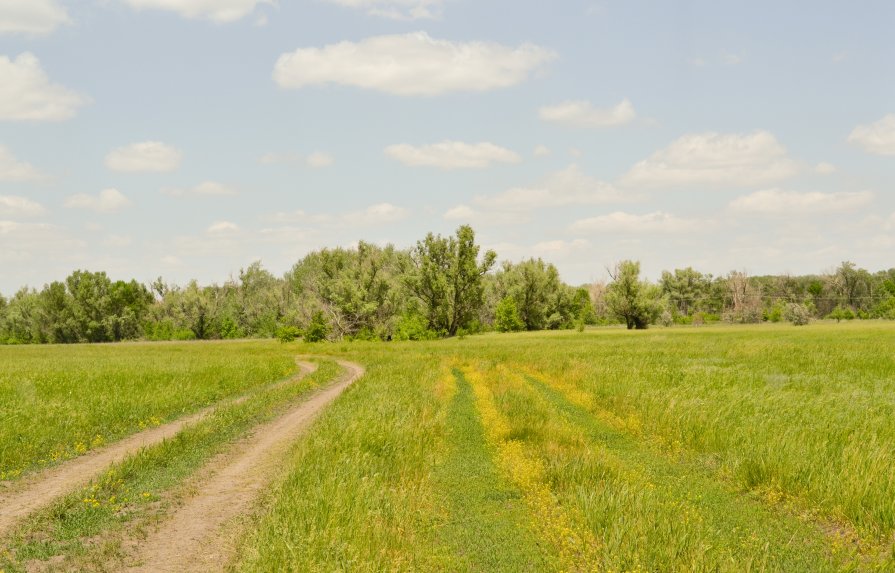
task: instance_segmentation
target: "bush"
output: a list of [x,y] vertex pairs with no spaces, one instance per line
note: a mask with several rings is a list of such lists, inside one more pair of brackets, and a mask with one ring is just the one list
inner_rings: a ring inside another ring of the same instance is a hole
[[288,343],[293,342],[300,336],[301,332],[297,327],[293,326],[283,326],[278,328],[276,332],[276,338],[282,343]]
[[670,327],[675,321],[673,314],[669,310],[665,309],[662,313],[659,318],[660,324],[665,327]]
[[519,314],[515,301],[512,297],[506,297],[501,300],[496,309],[495,324],[495,328],[500,332],[510,332],[523,330],[525,326]]
[[842,320],[852,320],[856,317],[853,312],[850,308],[844,307],[840,305],[835,308],[831,313],[827,315],[827,319],[834,319],[838,322]]
[[439,334],[429,329],[427,321],[424,317],[419,314],[413,313],[407,313],[400,317],[395,328],[394,337],[395,340],[408,340],[417,341],[434,340],[439,338]]
[[784,314],[786,320],[797,326],[807,325],[811,319],[811,313],[806,307],[800,304],[790,303],[785,307]]
[[305,342],[319,342],[325,340],[329,332],[329,326],[322,311],[317,311],[313,316],[310,322],[304,331],[303,338]]

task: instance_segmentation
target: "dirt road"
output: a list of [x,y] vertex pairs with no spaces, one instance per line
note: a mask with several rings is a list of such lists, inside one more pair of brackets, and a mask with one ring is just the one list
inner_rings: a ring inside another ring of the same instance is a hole
[[129,571],[154,572],[220,571],[225,567],[232,555],[235,530],[232,523],[249,512],[261,491],[282,469],[282,460],[297,437],[330,402],[352,383],[363,375],[365,369],[351,362],[337,361],[346,371],[336,382],[315,394],[280,417],[255,429],[253,433],[229,451],[215,458],[204,468],[193,482],[197,493],[160,524],[159,529],[142,542]]
[[[174,436],[186,426],[199,421],[223,405],[238,404],[248,399],[251,393],[236,398],[225,400],[191,415],[161,426],[143,431],[34,475],[14,484],[6,491],[0,492],[0,538],[10,532],[17,522],[39,509],[48,505],[56,499],[84,485],[110,466],[145,447],[151,446]],[[271,389],[294,382],[316,371],[316,364],[298,361],[299,373],[295,376],[267,387]]]

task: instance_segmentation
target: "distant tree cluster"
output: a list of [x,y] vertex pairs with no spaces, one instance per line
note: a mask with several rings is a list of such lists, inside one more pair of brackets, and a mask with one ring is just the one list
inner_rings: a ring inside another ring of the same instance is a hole
[[194,280],[185,286],[169,285],[160,278],[148,285],[132,281],[113,281],[103,272],[74,271],[65,281],[49,283],[40,290],[23,288],[8,299],[0,295],[0,344],[103,342],[139,339],[154,340],[222,339],[275,336],[283,340],[424,340],[492,330],[502,332],[581,328],[587,325],[623,324],[630,329],[643,329],[653,324],[701,324],[714,321],[745,323],[788,321],[801,326],[813,319],[895,319],[895,269],[872,273],[846,261],[831,273],[820,275],[751,277],[737,270],[719,278],[689,268],[663,272],[657,284],[641,279],[638,261],[622,261],[609,270],[610,282],[574,287],[563,283],[555,266],[537,258],[497,266],[494,251],[481,252],[471,227],[461,226],[453,236],[428,235],[411,249],[403,250],[360,242],[356,248],[325,249],[308,254],[281,278],[273,275],[256,262],[222,285],[201,286]]

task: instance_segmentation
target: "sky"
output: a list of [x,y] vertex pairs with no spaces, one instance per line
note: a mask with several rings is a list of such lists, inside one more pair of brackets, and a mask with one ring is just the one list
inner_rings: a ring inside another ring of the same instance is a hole
[[538,256],[556,265],[565,281],[576,285],[606,278],[606,268],[623,259],[641,260],[645,277],[657,279],[663,270],[690,266],[717,275],[740,269],[752,274],[825,272],[847,259],[873,271],[895,267],[895,14],[890,0],[860,2],[563,0],[0,0],[0,292],[8,296],[24,285],[38,288],[77,269],[108,272],[113,279],[222,282],[256,260],[279,276],[312,250],[369,242],[409,247],[430,232],[446,234],[471,223],[481,244],[510,262]]

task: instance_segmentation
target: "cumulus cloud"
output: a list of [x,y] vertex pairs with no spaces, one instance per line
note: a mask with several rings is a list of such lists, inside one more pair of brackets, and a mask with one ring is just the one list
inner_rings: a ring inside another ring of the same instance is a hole
[[73,117],[78,109],[90,101],[88,97],[51,82],[41,66],[39,59],[26,51],[14,59],[0,55],[0,120],[17,121],[61,121]]
[[69,208],[87,209],[102,213],[112,213],[125,208],[131,205],[131,201],[119,191],[113,188],[102,190],[99,194],[93,195],[81,193],[70,196],[65,202],[65,206]]
[[435,19],[441,17],[444,0],[325,0],[331,3],[346,7],[365,10],[368,14],[397,20]]
[[820,162],[815,167],[815,173],[822,175],[830,175],[837,172],[837,167],[830,163],[824,162]]
[[317,169],[332,166],[335,162],[335,158],[327,153],[318,151],[307,155],[295,152],[281,153],[270,153],[266,154],[260,158],[260,163],[267,165],[283,164],[290,165],[302,165]]
[[482,225],[494,226],[495,225],[517,225],[527,223],[531,221],[530,213],[517,211],[484,210],[475,208],[465,204],[460,204],[450,209],[444,213],[443,218],[448,221],[452,221],[463,224]]
[[58,27],[70,22],[67,12],[56,0],[32,0],[18,1],[6,0],[0,2],[0,34],[14,34],[43,35],[51,33]]
[[279,212],[272,217],[273,221],[281,223],[297,223],[336,227],[372,226],[394,223],[404,220],[409,216],[410,212],[405,208],[385,202],[371,205],[362,210],[333,214],[312,214],[302,210],[290,212]]
[[868,153],[880,155],[895,155],[895,114],[888,114],[877,122],[867,125],[859,125],[852,131],[848,138],[848,143],[858,146]]
[[424,32],[401,35],[376,36],[357,42],[343,42],[318,48],[303,48],[280,56],[273,71],[273,78],[280,87],[296,89],[314,85],[340,84],[404,96],[433,96],[450,92],[480,92],[509,87],[523,82],[533,73],[555,57],[554,52],[535,45],[526,44],[513,48],[490,42],[456,42],[434,39]]
[[685,135],[668,146],[635,165],[621,180],[624,185],[650,187],[672,187],[692,185],[740,187],[758,185],[791,177],[799,171],[795,161],[790,158],[786,149],[770,132],[758,131],[749,134],[730,134],[706,133]]
[[236,189],[214,181],[206,181],[190,188],[186,188],[166,187],[161,189],[162,194],[174,197],[180,197],[190,195],[194,195],[210,197],[217,196],[232,196],[238,194]]
[[179,167],[182,160],[182,153],[178,150],[161,142],[155,141],[148,141],[133,144],[115,149],[108,153],[105,159],[105,165],[111,170],[121,172],[170,172],[175,170]]
[[706,224],[697,220],[681,218],[672,214],[658,211],[643,215],[624,212],[617,212],[578,220],[572,223],[570,230],[579,233],[612,233],[627,234],[650,233],[665,233],[669,234],[693,232],[701,228],[705,228]]
[[210,20],[219,23],[226,23],[238,20],[252,13],[258,5],[265,4],[276,5],[275,0],[122,0],[136,10],[153,9],[173,12],[185,18]]
[[240,230],[239,226],[234,223],[227,221],[217,221],[208,227],[206,231],[209,234],[226,234],[238,232]]
[[28,217],[42,214],[46,211],[43,206],[26,198],[17,196],[6,196],[0,195],[0,216],[11,217]]
[[38,170],[31,165],[15,158],[10,150],[4,146],[0,144],[0,181],[10,181],[21,182],[38,180],[44,177]]
[[588,101],[567,101],[554,106],[542,107],[539,112],[540,119],[575,127],[599,128],[623,125],[634,121],[637,116],[632,104],[629,100],[625,99],[613,107],[606,109],[596,108]]
[[547,146],[543,145],[537,145],[532,152],[535,157],[545,157],[551,155],[551,150]]
[[[69,261],[78,256],[86,245],[84,241],[67,233],[54,225],[43,223],[27,223],[5,220],[0,220],[0,263],[26,263],[36,261],[50,261],[71,268]],[[13,264],[8,270],[14,277],[33,277],[32,265]]]
[[489,166],[493,163],[517,163],[521,161],[520,156],[512,151],[489,142],[485,142],[473,144],[455,141],[444,141],[440,143],[416,147],[408,144],[391,145],[384,150],[387,155],[409,166],[423,166],[436,167],[447,170],[477,168],[484,168]]
[[807,214],[833,213],[850,210],[866,206],[874,200],[874,194],[868,191],[858,192],[836,192],[832,193],[812,192],[795,192],[776,189],[761,190],[735,199],[730,204],[731,209],[738,212],[791,217],[796,215]]
[[515,210],[527,210],[574,205],[593,205],[631,201],[637,197],[624,194],[610,184],[589,176],[581,171],[575,163],[568,167],[551,175],[540,186],[513,188],[495,195],[475,197],[475,205],[492,209]]

